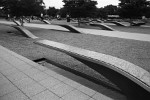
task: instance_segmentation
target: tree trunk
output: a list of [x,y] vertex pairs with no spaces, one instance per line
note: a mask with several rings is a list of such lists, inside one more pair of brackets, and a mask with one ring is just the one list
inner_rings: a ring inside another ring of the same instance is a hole
[[23,20],[23,16],[21,16],[21,20],[20,23],[21,21],[21,26],[25,26],[22,24],[24,23]]
[[80,18],[76,18],[78,19],[78,27],[80,27]]

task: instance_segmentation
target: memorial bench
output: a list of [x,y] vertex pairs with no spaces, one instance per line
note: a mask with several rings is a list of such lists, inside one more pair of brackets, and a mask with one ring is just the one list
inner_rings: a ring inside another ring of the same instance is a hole
[[116,30],[110,27],[109,26],[102,23],[89,23],[89,25],[94,26],[100,27],[102,30],[112,31],[116,31]]
[[131,21],[130,24],[131,22],[131,26],[138,26],[145,25],[147,23],[140,21]]
[[55,24],[58,25],[67,29],[71,32],[76,33],[81,33],[79,34],[85,33],[81,31],[72,25],[59,24]]
[[42,20],[43,22],[47,24],[52,24],[47,20]]
[[19,26],[19,22],[18,21],[14,21],[15,24],[15,22],[18,23],[17,25],[10,24],[0,23],[1,24],[3,25],[12,27],[16,29],[21,32],[22,35],[28,38],[36,39],[40,38],[36,36],[27,29],[24,27],[20,25]]
[[64,44],[52,41],[46,40],[38,40],[34,42],[34,43],[47,48],[62,52],[76,59],[89,67],[93,69],[102,75],[110,81],[114,83],[127,97],[128,98],[132,100],[142,100],[145,98],[150,98],[150,73],[140,67],[137,66],[127,61],[123,60],[119,58],[104,54],[88,50],[79,48]]
[[22,35],[24,35],[26,37],[34,39],[37,39],[38,37],[34,35],[28,30],[25,28],[21,26],[16,26],[12,25],[10,26],[16,29],[22,33]]
[[86,24],[87,25],[92,21],[80,20],[81,25],[82,24]]
[[116,24],[118,26],[123,26],[126,27],[131,25],[127,25],[117,21],[111,21],[111,23]]
[[19,21],[13,20],[13,21],[16,25],[21,26],[21,23]]
[[122,26],[126,27],[131,26],[139,26],[147,24],[145,22],[137,21],[128,21],[128,22],[130,25],[125,24],[121,22],[115,21],[111,21],[111,23],[116,24],[118,26]]

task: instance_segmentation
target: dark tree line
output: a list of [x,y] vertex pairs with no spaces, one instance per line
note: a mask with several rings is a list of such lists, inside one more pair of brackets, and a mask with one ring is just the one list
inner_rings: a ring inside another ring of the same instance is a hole
[[102,8],[97,8],[97,17],[101,18],[106,19],[108,15],[118,15],[118,7],[113,5],[108,5]]
[[107,18],[108,15],[118,15],[122,18],[140,18],[143,16],[147,16],[145,17],[150,18],[150,2],[149,2],[146,0],[118,0],[121,2],[117,5],[119,6],[110,5],[100,8],[98,8],[96,7],[97,3],[97,1],[89,0],[62,0],[64,3],[64,7],[60,9],[56,9],[55,7],[50,7],[45,11],[44,12],[43,0],[0,0],[0,13],[11,14],[9,15],[16,16],[33,16],[31,15],[39,16],[42,14],[40,13],[47,14],[50,16],[54,17],[58,14],[62,16],[60,17],[66,17],[67,14],[74,18],[84,18],[88,17],[93,18]]
[[141,16],[143,16],[150,17],[149,13],[150,11],[150,2],[149,2],[146,0],[118,0],[120,1],[119,5],[120,9],[119,10],[119,14],[121,17],[128,18],[141,18]]
[[121,2],[117,5],[119,6],[109,5],[102,8],[97,8],[96,6],[97,2],[96,1],[88,0],[63,0],[63,1],[65,4],[63,9],[66,9],[61,11],[68,11],[71,15],[73,17],[96,17],[107,18],[107,15],[118,15],[122,18],[141,18],[143,16],[150,17],[150,2],[149,2],[146,0],[118,0]]
[[43,0],[0,0],[0,6],[5,13],[6,14],[11,14],[9,15],[18,17],[23,16],[27,16],[36,15],[40,15],[44,10],[44,6],[41,4],[43,4]]
[[59,10],[60,9],[56,9],[55,7],[49,7],[47,10],[47,14],[52,17],[55,17]]
[[97,8],[96,7],[97,2],[96,1],[86,0],[73,0],[67,1],[69,0],[63,0],[64,4],[65,2],[64,8],[67,9],[67,13],[68,13],[73,17],[77,18],[82,17],[95,17],[96,13],[97,12],[95,12]]

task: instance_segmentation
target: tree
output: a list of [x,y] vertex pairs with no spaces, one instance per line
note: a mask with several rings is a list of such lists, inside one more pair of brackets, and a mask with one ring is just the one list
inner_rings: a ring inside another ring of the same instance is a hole
[[97,11],[97,17],[100,18],[106,19],[107,18],[107,14],[105,10],[103,9],[105,8],[98,8]]
[[11,14],[13,16],[18,16],[16,17],[25,16],[36,15],[40,15],[41,13],[42,11],[43,13],[44,7],[41,5],[43,4],[43,0],[1,0],[1,4],[0,6],[3,7],[4,11],[8,14]]
[[100,18],[106,19],[108,16],[109,15],[118,15],[118,7],[114,5],[107,5],[107,6],[100,8],[97,9],[97,17]]
[[82,16],[83,18],[88,17],[95,17],[96,15],[96,10],[97,10],[96,6],[97,2],[96,1],[88,0],[63,0],[64,4],[65,3],[64,7],[66,8],[68,13],[69,13],[71,17],[78,18],[78,23],[80,19]]
[[63,7],[64,8],[61,8],[58,12],[59,15],[63,18],[65,18],[67,14],[67,9]]
[[0,3],[1,3],[0,6],[4,10],[6,14],[8,14],[12,16],[21,17],[22,21],[21,19],[21,25],[23,25],[23,16],[39,15],[44,11],[44,6],[41,4],[43,4],[43,0],[1,0]]
[[147,7],[146,10],[145,16],[148,18],[150,18],[150,7]]
[[147,0],[118,0],[120,1],[119,5],[120,7],[119,11],[119,15],[124,18],[141,18],[144,14],[145,16],[146,9],[148,5],[150,5],[149,1],[148,3]]
[[2,6],[3,0],[0,0],[0,8]]
[[59,10],[54,7],[49,7],[48,11],[47,9],[47,14],[50,16],[55,17]]
[[106,6],[105,6],[103,10],[105,11],[107,15],[114,15],[118,14],[118,7],[113,5],[108,5]]

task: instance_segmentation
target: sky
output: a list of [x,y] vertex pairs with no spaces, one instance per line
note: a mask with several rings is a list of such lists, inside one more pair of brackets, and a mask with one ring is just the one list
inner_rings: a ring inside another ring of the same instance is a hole
[[[47,9],[49,6],[52,7],[58,8],[58,9],[63,7],[64,3],[63,4],[62,0],[43,0],[46,6]],[[111,5],[110,4],[114,5],[118,5],[119,1],[120,0],[94,0],[98,2],[97,6],[98,8],[103,7],[107,5]]]

